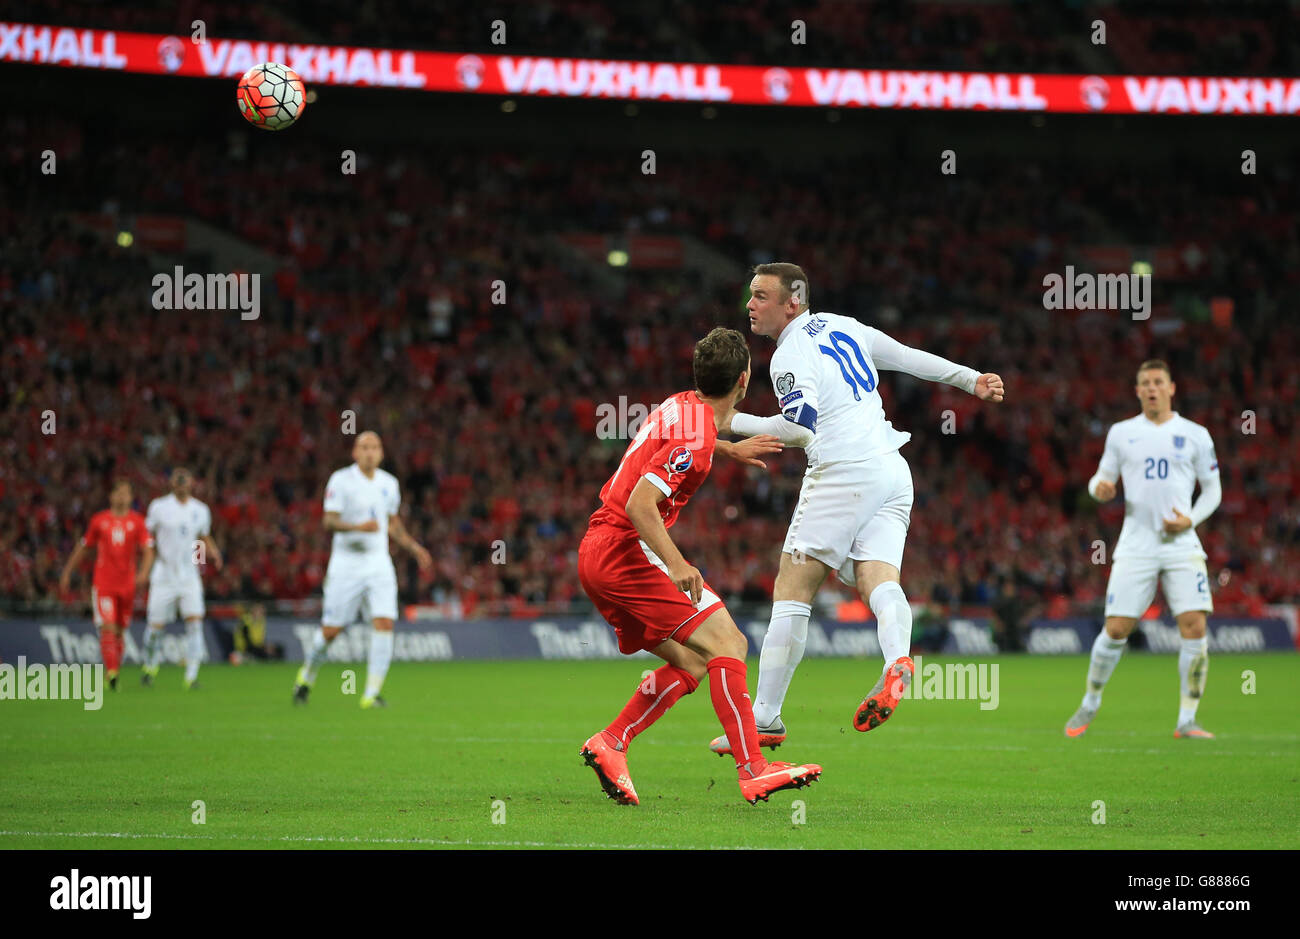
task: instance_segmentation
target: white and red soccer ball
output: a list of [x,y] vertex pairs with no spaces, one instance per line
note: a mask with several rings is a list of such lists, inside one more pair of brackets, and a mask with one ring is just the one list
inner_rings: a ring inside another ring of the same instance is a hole
[[306,103],[306,91],[303,81],[296,72],[282,64],[267,62],[252,67],[241,77],[237,89],[237,103],[244,118],[257,127],[268,130],[280,130],[292,125],[301,115]]

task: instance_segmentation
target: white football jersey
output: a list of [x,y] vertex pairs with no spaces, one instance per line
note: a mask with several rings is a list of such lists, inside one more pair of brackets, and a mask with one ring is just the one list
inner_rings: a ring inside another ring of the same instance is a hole
[[930,381],[943,381],[973,394],[979,372],[903,344],[853,318],[836,314],[807,312],[794,318],[781,332],[770,365],[771,380],[785,418],[814,431],[813,440],[805,447],[810,470],[816,464],[864,460],[895,451],[911,439],[908,433],[895,430],[885,418],[881,396],[877,388],[879,369],[902,371]]
[[358,524],[374,519],[380,527],[376,532],[334,532],[327,576],[348,576],[393,567],[388,542],[389,517],[397,514],[400,504],[400,493],[397,480],[392,474],[377,468],[369,480],[355,463],[333,473],[327,484],[324,502],[324,512],[338,512],[343,523]]
[[201,581],[199,566],[194,563],[195,544],[201,536],[210,534],[211,514],[207,505],[193,496],[182,502],[173,493],[150,501],[146,515],[146,528],[153,535],[156,545],[156,559],[150,573],[150,584],[182,585]]
[[1158,554],[1163,557],[1192,555],[1206,557],[1194,527],[1173,535],[1164,532],[1163,521],[1173,519],[1174,508],[1190,516],[1194,487],[1197,482],[1218,484],[1219,470],[1213,443],[1207,428],[1174,413],[1165,423],[1155,424],[1142,414],[1115,424],[1109,429],[1098,473],[1110,481],[1122,480],[1125,505],[1125,519],[1113,553],[1114,559]]

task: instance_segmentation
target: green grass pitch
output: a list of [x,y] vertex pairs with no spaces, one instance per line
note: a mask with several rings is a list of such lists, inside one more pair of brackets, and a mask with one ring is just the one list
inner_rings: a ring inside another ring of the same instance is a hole
[[[1000,706],[982,711],[976,701],[905,701],[889,723],[864,735],[851,730],[851,713],[878,671],[875,661],[816,659],[802,663],[783,714],[792,736],[777,756],[824,765],[822,781],[751,807],[740,798],[732,762],[706,751],[718,729],[705,684],[633,743],[629,765],[643,804],[625,808],[607,800],[577,753],[585,738],[608,722],[631,695],[647,662],[471,662],[395,665],[385,687],[388,711],[361,711],[356,696],[341,693],[341,665],[323,667],[309,706],[294,709],[289,698],[295,665],[205,666],[198,692],[182,691],[180,669],[165,667],[154,689],[141,688],[138,668],[123,672],[123,688],[94,713],[77,702],[0,701],[0,848],[609,847],[709,848],[1300,848],[1300,655],[1275,654],[1213,656],[1200,721],[1219,736],[1211,741],[1172,739],[1178,698],[1174,655],[1126,655],[1110,684],[1104,707],[1085,738],[1068,740],[1061,729],[1082,695],[1086,658],[999,658]],[[1246,669],[1254,672],[1255,694],[1242,693]],[[750,659],[751,691],[758,662]]]

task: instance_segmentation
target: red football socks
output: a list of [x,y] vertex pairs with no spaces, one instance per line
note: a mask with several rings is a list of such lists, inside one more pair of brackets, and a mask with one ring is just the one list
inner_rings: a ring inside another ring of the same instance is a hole
[[645,679],[616,719],[606,728],[606,732],[626,750],[632,739],[651,725],[684,695],[693,692],[699,684],[688,672],[666,663]]
[[747,764],[752,775],[758,775],[767,764],[760,752],[758,736],[752,710],[752,702],[746,685],[746,664],[741,660],[728,657],[716,657],[707,664],[710,686],[710,695],[716,713],[723,726],[738,768],[743,770]]
[[101,652],[105,669],[109,675],[116,674],[119,670],[121,658],[122,642],[121,638],[111,630],[103,627],[100,631],[100,640]]

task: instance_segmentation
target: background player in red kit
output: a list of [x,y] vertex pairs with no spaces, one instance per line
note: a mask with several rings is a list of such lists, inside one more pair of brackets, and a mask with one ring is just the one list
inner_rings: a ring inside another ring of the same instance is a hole
[[111,688],[116,690],[126,631],[129,626],[137,586],[147,575],[136,570],[137,553],[153,543],[142,516],[131,509],[132,489],[127,479],[115,480],[110,493],[110,509],[97,512],[91,519],[84,538],[79,542],[64,568],[60,580],[61,589],[66,592],[69,588],[70,576],[89,549],[97,551],[93,575],[92,602],[95,623],[100,631],[101,652]]
[[[579,550],[579,574],[584,590],[617,633],[620,651],[627,655],[646,648],[667,662],[642,683],[614,722],[587,740],[579,752],[595,771],[605,793],[622,804],[640,804],[627,769],[626,752],[630,742],[708,675],[711,700],[735,755],[742,796],[752,804],[778,790],[805,786],[820,777],[821,766],[767,762],[761,755],[746,680],[746,641],[716,594],[705,583],[700,572],[685,560],[666,531],[711,470],[718,428],[748,391],[751,358],[744,337],[736,330],[717,328],[695,345],[693,365],[696,390],[674,394],[647,418],[625,453],[619,467],[600,493],[602,505],[592,516]],[[751,463],[757,453],[780,449],[766,439],[753,449],[730,447],[732,455]]]

